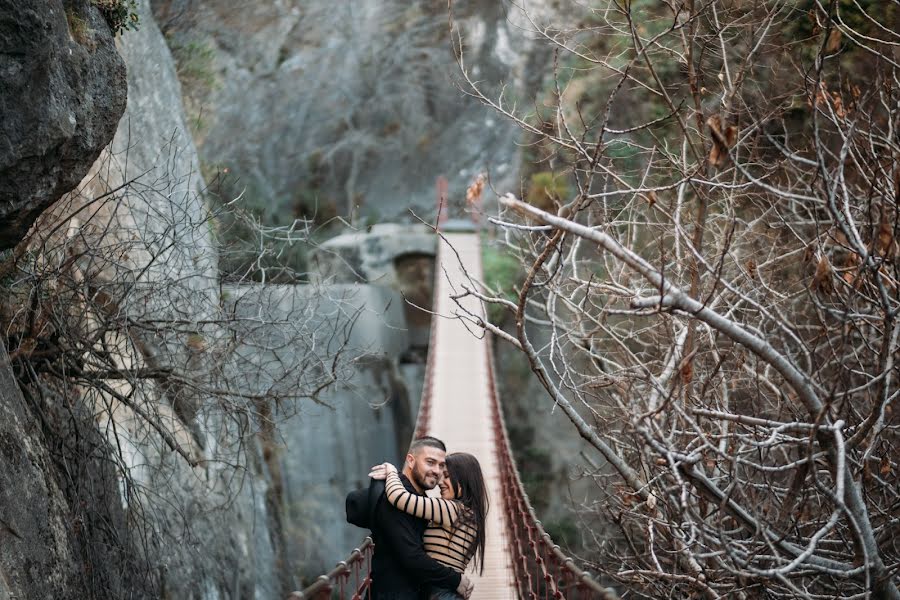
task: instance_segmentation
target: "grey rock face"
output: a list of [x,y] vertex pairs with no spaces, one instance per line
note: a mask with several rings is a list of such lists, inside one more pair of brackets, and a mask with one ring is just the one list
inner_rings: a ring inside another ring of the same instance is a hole
[[54,597],[56,591],[73,586],[76,566],[68,541],[67,508],[61,501],[61,494],[52,478],[48,476],[48,458],[39,438],[27,433],[24,401],[10,369],[5,349],[0,345],[0,597],[35,598]]
[[[238,4],[221,0],[154,0],[154,10],[169,23],[170,41],[181,63],[183,76],[197,83],[189,91],[192,122],[203,123],[197,130],[199,151],[206,162],[230,169],[239,179],[232,193],[247,189],[245,197],[269,215],[330,208],[344,215],[356,210],[382,220],[413,221],[409,207],[424,217],[434,213],[436,205],[435,180],[446,175],[454,208],[458,208],[462,193],[479,171],[490,169],[492,180],[503,187],[516,170],[518,129],[462,93],[455,85],[460,76],[451,48],[446,4],[425,0],[284,0],[279,2]],[[476,66],[473,78],[507,86],[507,101],[527,88],[525,66],[534,56],[510,15],[515,10],[506,2],[454,2],[455,20],[464,30],[468,62]],[[200,47],[206,57],[201,70],[196,63]]]
[[[79,410],[70,411],[60,397],[31,397],[27,402],[12,374],[5,349],[0,345],[0,597],[4,600],[35,600],[49,598],[68,600],[103,598],[140,598],[152,596],[145,577],[148,568],[141,558],[127,526],[119,500],[115,476],[105,443],[95,429],[92,416]],[[77,422],[81,435],[75,437],[69,429]]]
[[315,281],[333,283],[370,283],[387,287],[400,292],[410,345],[424,359],[424,351],[428,344],[430,333],[432,298],[437,235],[425,225],[377,224],[370,231],[342,234],[328,240],[312,253],[310,262],[314,266],[313,277]]
[[[364,484],[368,467],[384,460],[397,460],[409,439],[416,407],[403,378],[421,379],[421,366],[396,364],[416,336],[399,290],[428,305],[434,238],[425,228],[375,228],[371,235],[334,241],[328,255],[340,259],[323,279],[374,284],[229,289],[247,315],[294,321],[299,313],[311,315],[309,344],[328,343],[315,335],[315,318],[343,328],[359,313],[351,338],[352,354],[341,384],[320,396],[324,404],[286,394],[280,430],[263,441],[247,436],[245,461],[231,461],[230,448],[216,445],[230,435],[235,419],[217,412],[213,400],[198,406],[194,424],[181,422],[163,395],[149,388],[133,394],[134,402],[157,411],[189,447],[198,429],[205,461],[192,469],[124,408],[98,396],[93,414],[102,432],[87,437],[92,449],[125,448],[120,465],[141,489],[126,498],[123,482],[99,463],[84,462],[72,476],[55,461],[69,451],[70,437],[41,435],[38,413],[20,394],[0,347],[0,598],[275,598],[302,585],[300,575],[324,572],[361,540],[363,532],[344,523],[342,498],[348,490]],[[403,114],[415,116],[381,158],[356,163],[361,182],[385,159],[396,169],[419,150],[403,142],[430,113],[442,123],[459,119],[456,101],[435,88],[444,71],[419,70],[397,90],[376,78],[381,69],[406,69],[389,63],[392,29],[375,2],[345,3],[331,16],[325,3],[250,3],[245,11],[229,2],[211,2],[207,8],[233,36],[216,37],[215,47],[225,49],[231,107],[219,106],[233,130],[230,143],[223,132],[213,147],[255,166],[253,152],[264,148],[257,172],[262,186],[284,191],[304,178],[281,180],[279,168],[292,177],[322,147],[343,136],[341,125],[322,125],[323,135],[314,132],[326,112],[341,108],[293,93],[300,71],[315,69],[320,83],[333,95],[340,88],[327,82],[329,68],[346,67],[341,77],[353,78],[362,69],[369,85],[387,85],[388,100],[411,89],[410,98],[384,114],[362,107],[353,122],[377,148]],[[91,239],[85,222],[72,224],[100,247],[132,244],[100,273],[112,291],[134,271],[143,274],[125,305],[136,321],[146,317],[213,321],[222,311],[215,252],[202,199],[197,155],[180,108],[180,87],[163,37],[141,1],[141,30],[124,35],[120,47],[128,65],[129,106],[112,142],[67,202],[76,207],[145,172],[138,184],[97,209],[105,237]],[[91,78],[99,68],[110,86],[125,75],[119,62],[103,70],[94,57],[114,47],[103,22],[86,0],[41,4],[0,0],[0,31],[21,32],[20,21],[73,38],[58,45],[59,56],[26,40],[0,35],[0,45],[33,50],[35,56],[0,53],[0,184],[0,248],[14,245],[44,205],[43,195],[21,191],[29,183],[51,201],[76,183],[115,128],[100,136],[100,124],[76,111],[74,129],[64,136],[67,102],[76,109],[121,114],[123,105]],[[414,49],[438,30],[443,18],[422,4],[406,7],[398,1],[387,8],[416,26]],[[351,26],[341,19],[358,11],[378,24],[382,66],[365,63],[366,18]],[[315,23],[340,24],[338,40],[353,42],[354,55],[345,58]],[[183,331],[157,341],[189,368]],[[268,358],[287,367],[301,355],[298,347],[271,345]],[[17,76],[28,66],[43,74],[43,96]],[[26,119],[38,120],[33,149],[21,151]],[[278,107],[280,98],[285,110],[239,114],[255,101]],[[130,552],[135,522],[149,528],[143,545]],[[429,169],[411,185],[430,198],[432,173]],[[267,358],[257,345],[242,348],[247,364]],[[343,259],[359,262],[358,277],[339,270]],[[248,389],[265,389],[271,382],[263,369]],[[327,158],[334,179],[342,172],[338,152]],[[253,334],[275,339],[282,332],[261,328]],[[70,82],[63,67],[75,64],[77,76]],[[142,490],[158,504],[135,502]],[[72,398],[58,397],[55,404],[64,409]],[[6,163],[31,151],[36,158]],[[382,172],[386,186],[400,181]],[[149,293],[163,281],[162,296]],[[92,155],[84,150],[89,141],[97,145]],[[365,87],[350,91],[365,99]],[[406,205],[405,191],[395,199]],[[310,20],[298,21],[295,9]],[[69,418],[49,411],[54,420]]]
[[181,107],[181,90],[169,50],[153,18],[146,0],[136,3],[141,25],[139,30],[127,32],[120,41],[121,54],[128,66],[127,81],[129,104],[110,144],[81,186],[82,194],[90,199],[133,180],[136,184],[123,188],[120,202],[111,201],[95,206],[100,221],[112,219],[115,225],[98,244],[107,244],[114,240],[136,240],[127,256],[110,262],[114,268],[107,278],[130,282],[135,272],[144,272],[142,279],[157,289],[160,281],[178,282],[167,293],[143,294],[138,283],[129,304],[137,307],[138,316],[146,318],[152,312],[165,319],[178,314],[198,319],[218,304],[218,276],[216,251],[213,245],[209,212],[201,195],[205,184],[199,172],[199,159]]
[[397,259],[409,255],[435,256],[437,235],[424,225],[402,225],[389,223],[374,225],[369,232],[356,232],[339,235],[326,241],[313,253],[311,261],[315,266],[315,276],[317,280],[333,283],[343,283],[366,282],[394,288],[398,287]]
[[0,165],[0,249],[11,247],[21,239],[40,212],[78,183],[113,136],[126,104],[125,66],[116,49],[110,30],[98,10],[86,0],[0,0]]
[[[211,389],[241,380],[253,394],[270,393],[280,384],[278,410],[235,402],[223,408],[221,395],[180,394],[144,384],[129,392],[133,403],[165,423],[181,446],[200,459],[195,468],[174,453],[146,421],[105,392],[87,392],[81,400],[94,407],[97,423],[109,447],[122,449],[120,459],[132,482],[106,481],[107,489],[137,526],[121,526],[150,540],[136,554],[154,569],[149,578],[156,594],[174,598],[279,597],[302,585],[301,576],[328,569],[362,539],[363,532],[344,523],[342,496],[362,481],[372,463],[396,459],[413,432],[410,402],[396,359],[409,346],[400,296],[384,286],[339,286],[219,288],[215,246],[203,199],[198,160],[181,108],[180,86],[164,39],[141,1],[141,29],[122,38],[121,51],[128,65],[129,106],[113,139],[75,193],[66,196],[47,217],[76,216],[58,235],[74,232],[84,247],[105,249],[91,264],[93,275],[134,323],[193,323],[205,350],[194,352],[187,325],[132,330],[159,358],[162,367],[172,368]],[[331,409],[299,395],[322,370],[313,368],[318,360],[330,365],[328,345],[346,330],[355,322],[340,387],[327,391],[321,398]],[[213,324],[226,321],[234,305],[251,330],[236,332],[244,345],[232,354],[230,331]],[[123,364],[150,365],[148,356],[111,343]],[[88,201],[98,225],[83,220],[75,210]],[[96,201],[109,190],[134,180],[112,197]],[[118,570],[93,565],[108,579]],[[406,253],[424,251],[415,244]]]

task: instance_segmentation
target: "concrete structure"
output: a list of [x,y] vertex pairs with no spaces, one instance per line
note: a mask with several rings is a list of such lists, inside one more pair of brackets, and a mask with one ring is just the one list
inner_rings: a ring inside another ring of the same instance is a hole
[[314,282],[334,284],[345,283],[368,283],[387,287],[400,292],[406,321],[409,329],[410,346],[424,357],[424,351],[427,346],[430,324],[430,309],[433,301],[432,286],[437,235],[426,225],[386,224],[375,225],[368,231],[342,234],[323,243],[310,257]]

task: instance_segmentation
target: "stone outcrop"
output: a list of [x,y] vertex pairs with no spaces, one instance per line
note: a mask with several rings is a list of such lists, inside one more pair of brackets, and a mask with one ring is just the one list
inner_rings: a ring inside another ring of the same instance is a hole
[[20,240],[40,213],[79,182],[111,139],[126,105],[125,66],[115,47],[113,36],[99,11],[87,0],[0,0],[0,165],[0,250],[11,247]]
[[[243,383],[248,398],[278,390],[278,404],[192,392],[166,382],[137,384],[111,377],[102,389],[81,386],[42,400],[41,405],[0,404],[0,414],[8,410],[9,439],[29,442],[29,428],[70,403],[83,408],[91,421],[78,420],[79,434],[87,432],[96,453],[113,452],[119,473],[103,470],[104,461],[82,464],[76,480],[97,483],[83,488],[60,479],[60,465],[41,458],[47,453],[69,461],[73,429],[56,425],[33,441],[34,456],[3,454],[19,471],[0,471],[0,483],[12,495],[19,474],[36,482],[27,493],[46,497],[54,509],[30,515],[0,495],[0,511],[13,530],[39,534],[29,541],[34,558],[43,553],[55,562],[42,583],[12,575],[27,570],[33,555],[0,541],[0,596],[65,598],[124,597],[215,598],[234,597],[276,598],[303,585],[302,577],[328,568],[362,539],[363,532],[344,523],[342,495],[361,484],[373,462],[396,460],[411,436],[414,407],[396,359],[410,346],[401,296],[386,285],[243,286],[220,289],[215,247],[197,154],[180,106],[181,92],[169,51],[144,2],[140,2],[141,27],[120,39],[120,50],[128,66],[129,105],[112,140],[79,185],[40,217],[35,235],[48,237],[56,257],[78,256],[72,265],[112,300],[70,308],[90,325],[112,308],[115,319],[129,318],[129,335],[113,330],[103,336],[104,350],[116,368],[173,370],[208,390],[222,381]],[[311,380],[321,380],[331,353],[342,351],[340,382],[313,400],[302,396]],[[111,555],[85,553],[91,548],[108,548]],[[103,538],[111,529],[119,536],[115,544]],[[97,519],[106,519],[107,527],[94,527],[83,533]],[[230,329],[215,324],[230,319],[238,323]],[[402,370],[419,378],[416,364]],[[346,347],[332,344],[349,334]],[[233,352],[232,333],[241,344]],[[20,401],[15,382],[9,388]],[[185,456],[171,450],[174,441]]]
[[405,225],[386,223],[375,225],[368,231],[341,234],[326,241],[312,254],[311,263],[315,266],[314,275],[317,281],[332,283],[345,283],[364,282],[395,288],[400,284],[396,264],[399,258],[412,255],[436,256],[437,235],[425,225]]
[[[198,378],[218,370],[233,377],[247,364],[280,365],[281,373],[262,368],[243,381],[249,393],[280,386],[277,415],[236,405],[230,413],[203,396],[187,409],[184,396],[147,387],[130,395],[132,404],[153,409],[196,465],[175,454],[131,408],[108,393],[82,397],[84,414],[65,413],[75,395],[22,396],[0,348],[0,598],[275,598],[330,567],[360,541],[364,532],[344,523],[342,499],[347,490],[363,485],[370,464],[400,458],[416,413],[429,318],[403,300],[430,307],[435,235],[423,226],[374,226],[369,233],[335,237],[314,256],[322,272],[310,286],[219,286],[215,246],[204,203],[200,159],[188,129],[194,128],[207,164],[230,166],[277,211],[312,195],[344,204],[363,203],[370,214],[401,215],[409,204],[433,205],[433,177],[446,172],[458,192],[484,164],[512,173],[514,131],[457,94],[446,76],[454,66],[444,39],[446,15],[424,2],[303,2],[248,3],[156,1],[157,15],[166,12],[171,46],[209,60],[177,72],[165,40],[143,0],[139,5],[141,29],[124,35],[118,44],[128,66],[128,107],[111,143],[87,171],[114,130],[101,131],[101,115],[121,114],[125,100],[96,83],[121,84],[124,74],[103,21],[86,0],[42,3],[0,0],[0,31],[14,23],[43,23],[69,40],[44,48],[0,35],[25,54],[0,53],[0,184],[0,249],[16,245],[39,210],[81,180],[78,191],[62,198],[48,219],[89,204],[103,226],[91,229],[80,214],[58,233],[60,246],[75,240],[110,252],[95,274],[107,293],[128,294],[121,310],[137,321],[180,319],[173,333],[135,331],[169,359],[150,366],[147,354],[129,353],[111,337],[105,342],[123,366],[178,368]],[[491,76],[518,70],[523,57],[508,49],[507,16],[500,3],[467,3],[459,15],[473,33],[469,40]],[[312,368],[303,351],[315,348],[324,362],[338,337],[317,335],[325,331],[349,332],[338,384],[311,400],[278,374]],[[263,325],[245,333],[228,363],[209,349],[227,338],[207,325],[202,337],[188,332],[227,313]],[[71,426],[91,424],[77,472],[67,472]],[[26,66],[44,77],[39,90],[23,84]],[[180,111],[183,88],[206,80],[208,89],[187,89],[189,115]],[[290,326],[306,346],[276,343]],[[22,118],[41,120],[28,147]],[[110,469],[109,448],[119,448],[118,472]],[[96,203],[103,194],[136,178],[136,183]],[[191,18],[190,27],[178,27],[178,14]]]
[[0,597],[32,598],[55,597],[58,590],[78,587],[73,585],[77,566],[69,541],[68,508],[62,500],[62,495],[51,473],[50,459],[39,436],[30,427],[24,400],[13,377],[5,350],[0,345],[0,548]]
[[[126,598],[152,597],[146,576],[148,568],[142,557],[122,509],[112,457],[90,414],[46,389],[40,397],[22,393],[12,373],[5,349],[0,344],[0,600]],[[71,428],[78,426],[80,434],[76,436]]]

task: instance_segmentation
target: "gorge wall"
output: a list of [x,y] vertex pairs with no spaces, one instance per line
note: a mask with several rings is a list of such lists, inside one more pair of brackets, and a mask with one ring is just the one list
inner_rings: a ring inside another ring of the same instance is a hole
[[[234,183],[233,192],[244,191],[246,199],[272,220],[298,214],[348,214],[358,211],[378,221],[413,221],[409,209],[427,217],[434,211],[436,177],[447,176],[451,198],[460,198],[477,173],[488,170],[499,185],[516,189],[517,127],[485,109],[459,89],[460,72],[453,56],[446,4],[420,0],[278,1],[239,6],[223,0],[153,0],[154,10],[172,47],[185,87],[186,106],[202,158],[210,172],[227,168]],[[528,106],[536,82],[529,80],[533,64],[547,61],[547,49],[536,45],[518,29],[528,24],[511,3],[467,1],[453,2],[455,24],[461,31],[473,78],[484,81],[495,94],[504,83],[508,102],[521,97]]]

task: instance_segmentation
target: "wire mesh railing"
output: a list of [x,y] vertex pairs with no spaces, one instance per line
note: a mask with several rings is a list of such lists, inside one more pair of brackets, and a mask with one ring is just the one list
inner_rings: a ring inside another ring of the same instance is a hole
[[491,347],[492,339],[488,334],[485,340],[489,347],[486,353],[488,363],[487,368],[496,452],[502,487],[504,491],[502,502],[506,524],[508,545],[518,596],[521,600],[547,600],[551,599],[582,600],[618,600],[619,596],[614,590],[604,587],[576,565],[574,560],[564,554],[545,531],[537,518],[526,494],[512,453],[496,387],[496,371]]

